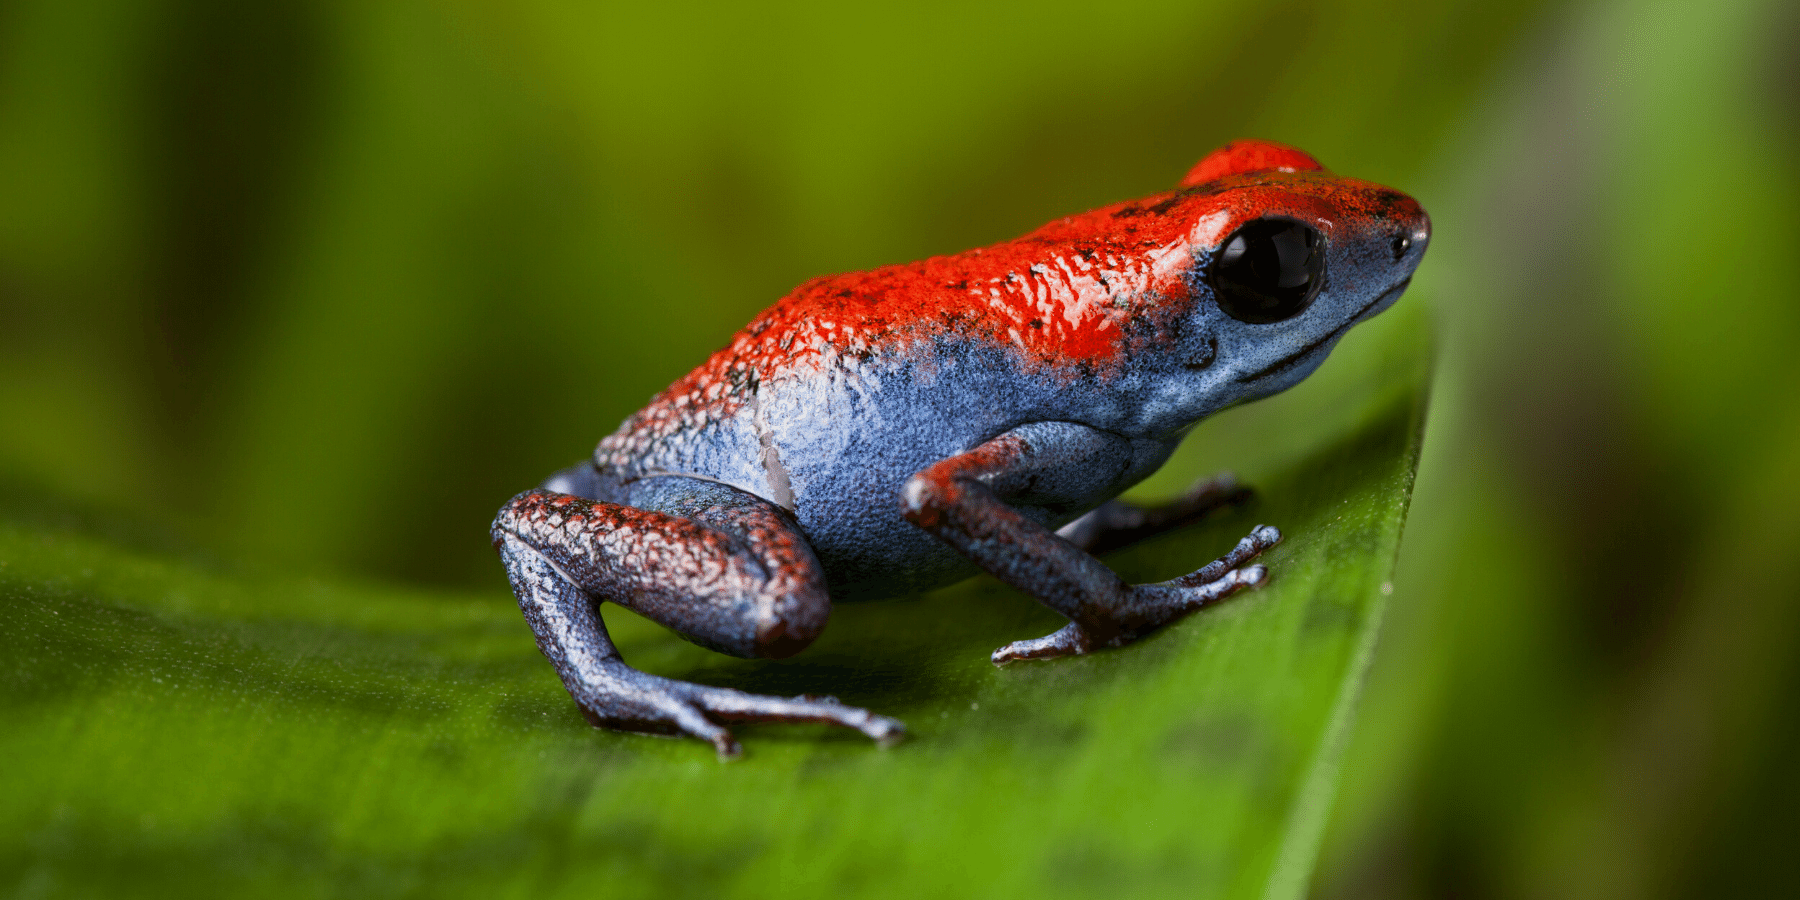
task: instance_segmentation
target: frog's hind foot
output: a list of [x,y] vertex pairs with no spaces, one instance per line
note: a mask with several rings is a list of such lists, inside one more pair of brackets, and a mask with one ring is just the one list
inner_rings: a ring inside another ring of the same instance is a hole
[[593,725],[623,731],[685,735],[712,743],[721,760],[741,756],[742,748],[724,723],[823,723],[857,730],[886,748],[905,738],[905,725],[899,721],[844,704],[831,697],[802,696],[790,698],[753,694],[733,689],[695,684],[649,675],[618,663],[608,672],[603,685],[590,684],[576,696],[585,718]]
[[1194,572],[1167,582],[1132,587],[1128,603],[1101,622],[1086,625],[1073,621],[1059,631],[1041,638],[1014,642],[994,651],[990,660],[997,666],[1024,659],[1041,659],[1084,654],[1129,643],[1183,615],[1265,582],[1268,578],[1268,569],[1261,565],[1244,565],[1281,541],[1280,531],[1264,524],[1256,528],[1225,555]]
[[893,746],[906,736],[906,728],[899,720],[874,714],[865,709],[845,705],[833,698],[816,698],[805,696],[790,698],[752,694],[725,688],[687,685],[689,696],[684,700],[691,708],[698,709],[712,730],[705,734],[683,727],[684,732],[712,742],[722,759],[740,756],[741,750],[728,731],[709,720],[737,723],[824,723],[859,731],[883,747]]
[[[789,512],[727,485],[683,477],[656,477],[611,491],[609,501],[544,489],[525,492],[508,503],[496,518],[492,535],[524,615],[545,654],[587,719],[598,726],[633,732],[688,735],[710,742],[723,758],[742,751],[724,724],[738,722],[821,722],[855,729],[886,745],[904,734],[902,723],[827,699],[769,697],[648,675],[625,665],[597,610],[601,599],[614,600],[702,645],[745,658],[783,658],[800,651],[822,631],[830,611],[829,598],[818,563]],[[580,467],[554,477],[553,486],[579,488]]]

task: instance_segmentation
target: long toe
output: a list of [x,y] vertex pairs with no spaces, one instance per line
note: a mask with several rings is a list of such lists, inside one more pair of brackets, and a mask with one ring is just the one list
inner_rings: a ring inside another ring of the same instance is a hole
[[871,715],[868,722],[859,729],[882,747],[890,747],[902,741],[907,735],[906,727],[901,721],[883,716]]
[[1089,649],[1086,636],[1076,624],[1072,622],[1058,631],[1041,638],[1017,641],[995,650],[991,657],[993,664],[997,666],[1024,659],[1044,659],[1084,653]]
[[1167,584],[1185,588],[1203,587],[1229,577],[1232,570],[1237,569],[1279,543],[1282,539],[1282,534],[1277,528],[1267,525],[1258,525],[1226,554],[1188,575],[1175,579]]
[[1184,614],[1218,602],[1242,591],[1259,585],[1268,580],[1269,572],[1265,566],[1258,564],[1233,569],[1206,583],[1181,589],[1179,608],[1170,611],[1177,615]]
[[684,733],[708,742],[712,744],[721,760],[733,759],[742,755],[742,748],[727,729],[709,720],[696,707],[680,703],[672,712],[672,717],[676,725]]
[[789,723],[818,722],[854,729],[883,744],[891,744],[905,734],[904,725],[897,720],[875,715],[862,708],[844,705],[835,698],[794,697],[790,698],[752,694],[724,688],[704,688],[695,693],[693,701],[713,717],[732,722],[785,722]]

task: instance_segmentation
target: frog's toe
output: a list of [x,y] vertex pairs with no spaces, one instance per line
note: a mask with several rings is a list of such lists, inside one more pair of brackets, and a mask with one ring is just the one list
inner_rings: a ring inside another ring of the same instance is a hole
[[1169,605],[1169,614],[1173,617],[1213,604],[1239,592],[1265,583],[1269,577],[1268,569],[1261,564],[1232,569],[1213,579],[1202,584],[1190,586],[1182,585],[1177,601]]
[[907,735],[904,723],[896,719],[872,714],[868,723],[860,729],[881,747],[891,747],[905,739]]
[[1189,613],[1269,580],[1269,570],[1264,566],[1246,564],[1282,539],[1280,531],[1264,524],[1252,530],[1230,552],[1193,573],[1168,582],[1132,587],[1128,602],[1116,606],[1107,617],[1094,620],[1087,628],[1075,622],[1046,637],[1013,642],[994,651],[990,659],[997,666],[1020,660],[1049,658],[1090,653],[1098,649],[1125,645]]
[[1267,525],[1258,525],[1223,556],[1192,573],[1167,583],[1177,588],[1203,588],[1232,576],[1244,586],[1251,586],[1266,580],[1267,570],[1259,566],[1249,567],[1259,571],[1252,577],[1247,568],[1241,573],[1234,572],[1264,552],[1280,543],[1283,537],[1277,528]]
[[1044,637],[1013,642],[994,651],[990,659],[996,667],[1020,660],[1045,659],[1087,653],[1093,647],[1089,637],[1076,623],[1072,622],[1060,630]]
[[817,698],[808,696],[788,698],[752,694],[725,688],[698,687],[692,699],[712,719],[731,722],[824,723],[857,730],[883,746],[890,746],[905,737],[905,725],[898,720],[874,714],[865,709],[846,705],[832,697]]
[[734,759],[742,755],[742,749],[729,730],[709,720],[694,706],[684,703],[676,703],[670,711],[672,722],[682,733],[711,743],[721,760]]

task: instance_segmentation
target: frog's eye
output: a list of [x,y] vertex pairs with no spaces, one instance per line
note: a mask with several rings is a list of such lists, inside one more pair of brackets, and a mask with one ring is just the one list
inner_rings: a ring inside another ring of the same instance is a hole
[[1254,220],[1238,228],[1223,243],[1209,276],[1216,300],[1221,309],[1236,320],[1256,324],[1274,323],[1293,317],[1308,308],[1318,294],[1325,277],[1325,238],[1318,230],[1291,219],[1267,218]]

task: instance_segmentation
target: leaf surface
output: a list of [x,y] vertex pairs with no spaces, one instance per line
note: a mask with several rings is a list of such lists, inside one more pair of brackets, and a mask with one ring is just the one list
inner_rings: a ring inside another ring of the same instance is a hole
[[[722,765],[704,743],[606,733],[584,725],[503,589],[460,594],[249,575],[75,528],[14,516],[0,527],[0,696],[6,727],[0,730],[0,888],[26,895],[495,896],[1141,896],[1296,897],[1303,891],[1329,807],[1339,751],[1378,626],[1415,469],[1428,369],[1419,315],[1409,312],[1338,354],[1331,379],[1216,425],[1246,436],[1294,435],[1246,471],[1262,493],[1250,507],[1109,556],[1128,580],[1160,580],[1198,568],[1260,521],[1280,525],[1288,539],[1265,557],[1274,581],[1116,652],[994,669],[986,659],[995,646],[1055,630],[1059,617],[987,578],[907,601],[840,605],[824,638],[792,661],[737,661],[709,653],[610,605],[605,614],[626,660],[651,672],[760,692],[831,694],[907,721],[911,740],[883,752],[855,734],[811,727],[740,727],[748,758]],[[1174,468],[1193,470],[1205,456],[1185,451]]]

